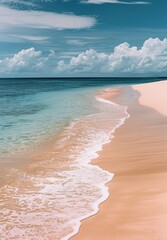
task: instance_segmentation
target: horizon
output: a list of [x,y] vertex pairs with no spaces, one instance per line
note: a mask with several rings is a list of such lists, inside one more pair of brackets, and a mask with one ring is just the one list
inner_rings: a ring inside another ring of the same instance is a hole
[[80,76],[68,77],[69,76],[63,77],[64,76],[57,77],[53,77],[55,76],[49,77],[50,76],[46,77],[35,77],[31,76],[33,77],[0,77],[0,79],[162,79],[166,80],[167,77],[161,76],[157,76],[157,77],[155,76],[151,77],[153,76],[148,76],[144,77],[146,76],[140,77],[142,76],[136,77],[137,76],[133,77],[135,76],[126,77],[122,76],[123,77],[119,76],[113,77],[106,76],[98,77],[100,76],[90,77],[89,76],[87,77],[83,76],[79,77]]

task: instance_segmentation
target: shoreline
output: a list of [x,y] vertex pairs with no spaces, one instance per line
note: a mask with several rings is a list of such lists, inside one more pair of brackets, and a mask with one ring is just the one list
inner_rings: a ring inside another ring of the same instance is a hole
[[[23,235],[29,237],[29,224],[31,224],[31,228],[34,232],[38,232],[38,236],[42,238],[51,238],[54,234],[54,239],[68,239],[77,232],[82,218],[86,219],[95,214],[99,211],[99,205],[109,197],[108,189],[106,185],[113,178],[112,174],[95,165],[91,164],[92,159],[97,158],[104,145],[110,141],[113,137],[113,133],[123,122],[126,115],[124,107],[118,106],[114,104],[109,105],[102,101],[96,102],[95,95],[104,91],[100,89],[92,93],[92,97],[98,107],[98,111],[93,114],[85,116],[70,127],[68,127],[58,136],[53,139],[51,138],[46,143],[46,145],[41,144],[31,151],[26,154],[22,153],[24,160],[28,160],[27,164],[13,171],[12,169],[5,185],[10,186],[10,193],[7,188],[1,188],[1,194],[3,201],[2,211],[3,213],[3,224],[0,228],[2,231],[2,236],[5,240],[9,235],[12,239],[13,224],[17,224],[17,238],[21,240]],[[31,221],[24,224],[24,228],[20,231],[23,222],[23,218],[28,215]],[[24,195],[24,201],[16,209],[14,208],[20,200]],[[7,237],[5,228],[9,226],[10,221],[12,226],[10,226],[10,230]],[[5,214],[9,210],[12,214],[14,211],[15,217]],[[33,200],[33,204],[29,206],[29,195]],[[56,229],[53,223],[53,221],[57,222]],[[66,204],[62,203],[63,198]],[[40,217],[46,215],[44,218]]]
[[[101,188],[101,192],[102,196],[93,204],[94,208],[93,212],[91,212],[87,215],[80,217],[82,218],[75,219],[78,221],[78,225],[76,225],[73,232],[72,232],[62,239],[63,240],[73,239],[79,232],[79,231],[83,221],[84,222],[90,218],[97,215],[98,214],[100,210],[100,206],[107,201],[110,196],[108,184],[113,181],[114,173],[110,172],[107,170],[102,168],[98,165],[94,163],[95,160],[99,158],[104,146],[110,144],[112,140],[115,136],[114,135],[116,130],[122,126],[125,122],[128,117],[130,116],[127,111],[127,107],[125,107],[125,112],[127,116],[123,117],[120,121],[115,127],[110,134],[109,142],[105,143],[104,142],[101,146],[101,147],[102,148],[94,153],[98,156],[91,159],[90,160],[87,164],[93,166],[97,168],[99,168],[99,170],[108,173],[106,174],[110,174],[110,179],[104,183],[101,183],[99,187]],[[102,102],[113,105],[117,105],[120,106],[112,100],[115,98],[120,94],[120,89],[123,87],[121,86],[119,87],[115,87],[103,89],[102,92],[95,96],[95,99],[96,97],[97,101]]]
[[[101,216],[101,208],[107,205],[111,198],[113,190],[111,188],[119,170],[114,168],[112,160],[110,145],[113,149],[113,144],[117,140],[117,136],[121,130],[126,124],[126,120],[131,121],[125,107],[129,105],[132,113],[140,93],[136,92],[128,85],[103,89],[96,92],[97,96],[93,95],[99,102],[100,115],[96,114],[88,116],[78,121],[71,127],[67,127],[59,137],[51,138],[44,145],[36,146],[36,151],[29,152],[24,156],[25,160],[29,160],[29,164],[26,164],[14,172],[11,172],[11,177],[6,180],[10,188],[10,193],[2,190],[2,196],[4,200],[4,207],[13,211],[11,206],[15,206],[20,197],[25,196],[27,206],[22,210],[22,204],[17,209],[16,215],[19,214],[14,220],[7,220],[9,216],[4,217],[4,221],[11,222],[17,222],[18,226],[18,235],[20,232],[19,211],[23,212],[25,215],[34,213],[34,222],[30,222],[35,231],[38,231],[38,236],[44,237],[43,234],[46,227],[46,237],[53,236],[54,231],[54,239],[67,239],[72,239],[79,236],[82,229],[87,222],[97,217]],[[36,204],[28,209],[29,204],[28,199],[30,189],[31,197],[35,199],[32,202]],[[58,218],[60,209],[62,211],[64,219],[67,223],[63,229],[62,217]],[[43,221],[39,215],[44,212],[48,213],[48,218]],[[46,206],[40,205],[39,200],[45,196]],[[53,220],[57,221],[57,230],[52,224]],[[35,227],[38,220],[39,222],[39,229]],[[96,236],[91,236],[89,240],[96,239]],[[30,228],[25,225],[25,233]],[[66,205],[61,204],[63,199],[65,199]],[[60,194],[62,194],[61,198],[54,199]],[[103,234],[99,240],[104,238],[105,230]],[[136,100],[134,104],[131,103],[132,99]],[[101,219],[98,228],[101,229]],[[55,187],[61,185],[60,190]],[[72,154],[70,153],[75,153],[76,160]],[[43,211],[38,210],[43,206]],[[84,235],[83,240],[88,239]],[[65,219],[69,217],[70,222]],[[30,155],[33,159],[28,159]],[[21,182],[16,180],[21,178]],[[117,167],[117,161],[114,166]],[[60,191],[58,195],[56,191]],[[76,203],[76,207],[72,204]],[[94,144],[91,144],[90,139]],[[104,214],[104,217],[108,215]],[[94,219],[92,224],[94,225]]]
[[[109,187],[110,181],[111,183],[114,177],[114,173],[110,172],[106,169],[103,168],[97,164],[96,163],[96,159],[100,158],[101,154],[103,151],[103,147],[111,143],[112,140],[115,136],[115,131],[123,125],[130,116],[130,115],[127,110],[128,110],[128,108],[126,105],[125,112],[128,115],[122,119],[121,120],[119,124],[115,127],[111,134],[113,135],[110,137],[109,142],[102,145],[102,149],[96,152],[97,156],[97,157],[90,160],[89,164],[95,166],[99,168],[100,170],[105,171],[112,175],[111,179],[104,184],[101,185],[103,185],[101,189],[102,189],[103,193],[105,190],[106,194],[106,198],[103,194],[101,198],[97,200],[96,205],[96,209],[91,213],[87,216],[83,217],[80,219],[78,219],[79,225],[80,226],[76,226],[76,230],[75,230],[71,233],[62,239],[63,240],[73,239],[73,238],[77,237],[78,234],[83,223],[91,218],[95,216],[99,213],[101,205],[105,204],[110,196]],[[121,96],[121,90],[122,86],[118,86],[120,87],[115,87],[103,89],[99,94],[94,97],[98,100],[97,101],[103,102],[109,104],[120,105],[120,104],[115,102],[117,102],[117,98],[120,94]]]
[[[167,234],[164,227],[162,232],[160,238],[153,238],[156,231],[160,234],[155,226],[157,226],[151,218],[146,224],[142,219],[145,217],[142,209],[139,210],[143,213],[143,218],[137,209],[140,205],[136,203],[136,208],[133,209],[133,213],[130,218],[129,223],[125,221],[125,215],[121,213],[120,207],[123,212],[131,213],[131,206],[135,205],[132,199],[138,202],[138,197],[145,200],[142,190],[142,186],[144,189],[143,181],[141,181],[141,187],[137,182],[135,187],[129,180],[135,181],[139,178],[139,174],[137,171],[136,166],[141,165],[136,161],[140,159],[140,154],[144,159],[144,153],[147,159],[148,157],[148,153],[142,144],[141,140],[135,137],[136,136],[132,132],[131,136],[136,142],[135,144],[131,142],[126,143],[125,145],[129,145],[127,151],[131,161],[128,161],[127,156],[125,155],[119,156],[118,152],[123,149],[124,153],[126,148],[122,145],[123,143],[120,137],[123,134],[124,141],[128,135],[128,131],[133,129],[134,126],[138,125],[138,127],[143,129],[151,124],[157,124],[161,123],[162,128],[161,131],[166,129],[165,118],[160,114],[154,110],[142,105],[138,103],[139,93],[132,89],[129,94],[132,98],[131,100],[127,96],[129,89],[124,86],[123,88],[123,92],[117,96],[107,96],[108,100],[114,100],[116,102],[123,104],[125,100],[126,100],[131,117],[115,132],[112,141],[104,146],[97,159],[93,160],[91,164],[99,166],[103,169],[115,173],[113,180],[106,184],[110,194],[108,199],[99,206],[100,210],[97,214],[82,221],[82,223],[79,231],[75,236],[69,239],[89,240],[111,239],[115,240],[120,239],[134,240],[141,239],[152,239],[159,240],[157,239],[166,240],[164,232]],[[151,181],[146,173],[152,174],[156,174],[154,169],[148,169],[148,164],[150,167],[151,160],[146,159],[146,165],[142,160],[143,166],[140,166],[143,170],[142,174],[153,189]],[[131,145],[135,145],[135,147],[143,148],[144,151],[137,154],[135,160],[135,150],[131,151]],[[128,181],[133,188],[134,193],[125,188],[125,190],[121,189]],[[164,135],[164,145],[158,148],[163,148],[164,153],[163,157],[165,157],[166,153],[164,146],[167,141],[166,137]],[[146,118],[146,125],[139,123],[140,118]],[[138,114],[139,120],[137,121],[134,117],[135,112]],[[138,130],[138,135],[144,136],[144,132]],[[152,199],[147,196],[147,201],[154,202],[154,198]],[[155,153],[159,153],[160,153],[160,149],[159,152],[154,151],[153,162],[156,157]],[[152,133],[148,130],[150,137],[155,138]],[[117,160],[121,160],[120,162],[114,161],[114,155]],[[152,209],[152,214],[159,209]],[[145,231],[142,230],[138,225],[143,226]],[[154,132],[159,130],[155,125]],[[121,197],[123,197],[123,202],[119,201]],[[144,137],[149,139],[149,134]],[[136,187],[141,191],[136,192]],[[120,194],[116,193],[120,188]],[[163,206],[164,209],[167,214],[167,209]],[[141,221],[137,220],[140,215]],[[152,143],[148,141],[147,146]],[[121,179],[127,180],[124,183]],[[128,162],[123,162],[124,158]],[[163,205],[163,201],[158,202]],[[130,176],[126,175],[129,171]],[[155,218],[160,215],[156,214]],[[131,103],[133,99],[135,103]],[[149,195],[146,191],[145,195]],[[149,226],[155,224],[154,227]],[[165,186],[162,187],[167,190]],[[163,225],[162,221],[160,225]],[[164,221],[163,220],[165,226],[165,219]],[[164,162],[162,163],[166,166]],[[167,221],[167,216],[165,218]],[[152,122],[148,121],[152,120]],[[116,196],[112,195],[116,194]],[[165,197],[166,201],[167,197]],[[127,206],[126,208],[125,202]]]

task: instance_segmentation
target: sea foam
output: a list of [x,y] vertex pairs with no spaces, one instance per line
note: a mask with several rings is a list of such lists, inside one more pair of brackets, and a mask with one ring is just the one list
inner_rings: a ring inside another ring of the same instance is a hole
[[[127,108],[98,97],[98,109],[97,113],[86,116],[76,121],[66,128],[55,145],[54,151],[50,158],[31,166],[31,171],[24,172],[20,170],[13,172],[16,176],[17,181],[3,187],[0,193],[4,201],[1,201],[0,206],[2,210],[2,221],[0,226],[1,238],[4,240],[10,239],[25,240],[46,240],[53,238],[58,240],[62,239],[65,240],[69,239],[79,231],[81,221],[95,214],[99,211],[99,205],[107,199],[109,194],[106,184],[113,179],[114,174],[104,170],[97,166],[91,164],[91,161],[99,156],[98,152],[102,150],[103,145],[110,142],[112,140],[114,132],[125,120],[129,116],[127,112]],[[33,174],[35,168],[39,169]]]

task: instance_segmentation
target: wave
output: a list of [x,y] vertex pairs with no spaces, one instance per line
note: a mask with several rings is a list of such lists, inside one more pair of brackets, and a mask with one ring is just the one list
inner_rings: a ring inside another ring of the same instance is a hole
[[41,161],[33,161],[27,169],[17,170],[13,170],[11,174],[14,180],[0,190],[0,194],[2,198],[0,209],[2,213],[2,223],[0,226],[1,237],[5,240],[9,239],[26,240],[35,240],[33,239],[47,240],[51,238],[67,240],[76,234],[79,230],[82,220],[96,214],[99,210],[99,205],[107,199],[109,194],[106,184],[113,179],[114,174],[104,170],[97,166],[91,164],[91,161],[99,156],[98,152],[102,150],[104,144],[109,143],[114,136],[113,134],[118,127],[123,124],[128,115],[126,106],[121,106],[110,101],[100,98],[96,98],[98,102],[98,111],[74,122],[60,134],[59,138],[55,140],[53,152],[48,154],[46,158]]

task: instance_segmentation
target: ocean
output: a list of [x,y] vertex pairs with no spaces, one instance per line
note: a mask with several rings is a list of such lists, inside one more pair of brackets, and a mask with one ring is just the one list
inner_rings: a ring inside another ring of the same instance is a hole
[[105,143],[110,142],[116,128],[123,124],[128,116],[128,108],[96,97],[97,94],[101,92],[106,88],[118,85],[133,83],[139,83],[157,81],[158,79],[99,78],[65,79],[56,79],[52,78],[44,79],[24,79],[0,79],[0,215],[0,235],[2,240],[14,239],[21,240],[30,240],[67,239],[76,234],[80,226],[80,221],[96,213],[97,213],[99,204],[108,198],[108,191],[105,184],[112,179],[113,174],[103,170],[96,166],[90,164],[92,159],[99,157],[97,153]]

